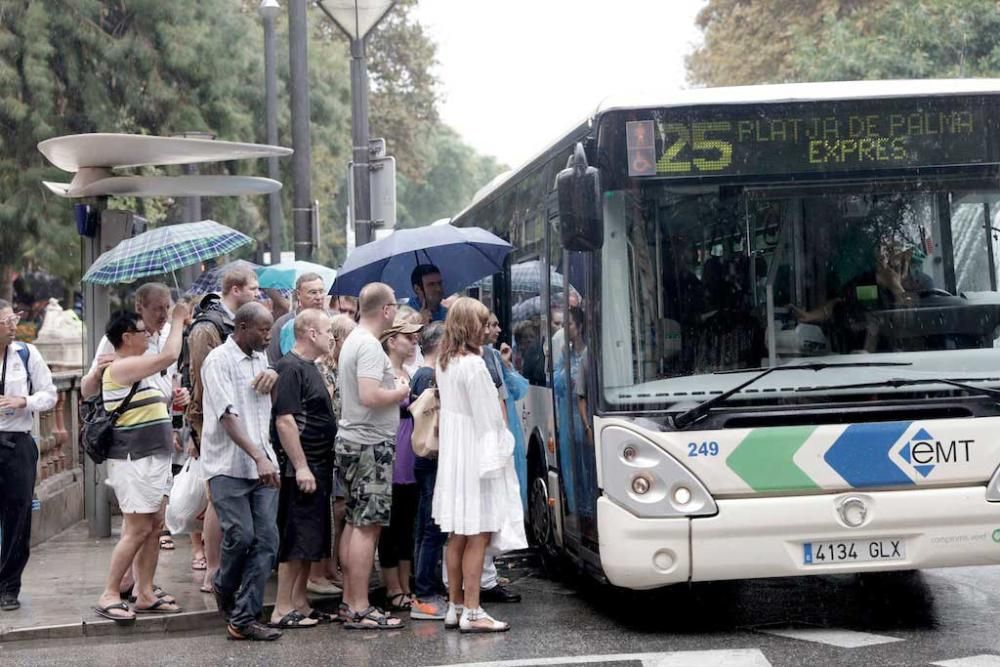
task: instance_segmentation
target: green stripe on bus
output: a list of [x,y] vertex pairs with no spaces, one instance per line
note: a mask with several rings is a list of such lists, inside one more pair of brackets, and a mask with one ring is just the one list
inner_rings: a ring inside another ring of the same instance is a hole
[[815,489],[819,486],[793,462],[793,457],[814,431],[815,427],[804,426],[757,429],[748,434],[729,456],[726,461],[729,468],[738,475],[755,491],[778,491]]

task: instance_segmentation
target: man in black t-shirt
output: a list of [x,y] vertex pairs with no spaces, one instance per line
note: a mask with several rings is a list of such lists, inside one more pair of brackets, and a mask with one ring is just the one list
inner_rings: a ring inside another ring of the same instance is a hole
[[280,537],[278,591],[270,625],[281,629],[311,626],[325,620],[332,620],[329,615],[312,608],[307,597],[307,582],[311,563],[329,556],[331,548],[330,503],[334,441],[336,426],[331,400],[314,360],[330,351],[332,337],[330,317],[322,310],[308,309],[298,314],[294,321],[295,343],[291,351],[276,364],[278,379],[272,398],[272,437],[281,463],[282,483],[279,498],[278,525]]

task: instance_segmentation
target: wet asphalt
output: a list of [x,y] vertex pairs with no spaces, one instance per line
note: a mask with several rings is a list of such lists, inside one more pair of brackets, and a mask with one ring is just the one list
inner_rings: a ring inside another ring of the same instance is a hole
[[507,571],[512,588],[524,596],[520,604],[492,605],[488,610],[513,624],[506,634],[473,636],[444,629],[441,622],[413,621],[398,631],[349,631],[335,625],[287,632],[279,642],[260,644],[227,641],[221,620],[195,632],[0,644],[0,665],[277,665],[420,666],[493,662],[499,667],[590,664],[597,665],[924,665],[940,663],[955,667],[1000,665],[1000,566],[866,575],[846,575],[699,584],[646,593],[625,592],[574,577],[551,581],[527,560]]

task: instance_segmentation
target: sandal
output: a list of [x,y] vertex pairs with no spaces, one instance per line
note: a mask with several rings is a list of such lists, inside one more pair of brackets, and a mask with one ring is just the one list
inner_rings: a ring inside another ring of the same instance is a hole
[[297,610],[293,610],[282,617],[279,621],[268,623],[269,627],[280,629],[295,629],[312,628],[318,626],[320,621],[305,616]]
[[[374,606],[371,606],[361,612],[353,613],[351,620],[344,624],[344,629],[369,630],[393,630],[405,627],[405,623],[397,617],[393,617]],[[398,623],[389,623],[394,620]],[[370,621],[368,624],[364,621]]]
[[353,615],[352,614],[349,607],[346,603],[342,602],[338,605],[338,610],[336,616],[335,622],[344,623],[351,620]]
[[337,621],[337,616],[314,608],[307,617],[309,619],[318,621],[319,624],[331,624]]
[[[156,600],[150,607],[134,607],[135,614],[177,614],[183,610],[174,602],[170,602],[161,597]],[[167,609],[166,606],[174,606],[170,609]]]
[[505,632],[510,630],[510,626],[508,623],[494,619],[481,608],[477,610],[465,610],[461,619],[459,627],[461,633],[492,633]]
[[127,612],[131,612],[128,606],[125,602],[120,602],[102,607],[94,607],[93,610],[101,617],[111,620],[120,625],[130,625],[135,623],[136,619],[134,613],[130,616],[123,616],[112,614],[112,610],[119,610]]
[[[397,612],[410,611],[412,604],[409,594],[405,593],[398,593],[389,597],[387,606],[388,610]],[[396,600],[402,600],[399,602]]]
[[175,550],[176,546],[171,536],[169,535],[164,535],[159,538],[159,545],[160,549],[168,551]]
[[193,557],[191,562],[191,566],[192,570],[199,571],[203,571],[207,569],[207,562],[206,558],[202,557]]

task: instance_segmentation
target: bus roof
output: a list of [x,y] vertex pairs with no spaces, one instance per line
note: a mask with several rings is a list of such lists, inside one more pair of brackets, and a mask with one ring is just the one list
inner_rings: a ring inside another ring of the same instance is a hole
[[595,116],[611,110],[646,108],[661,108],[714,105],[819,101],[885,98],[912,96],[941,96],[965,94],[1000,93],[1000,79],[925,79],[921,80],[875,80],[836,82],[775,84],[748,86],[685,89],[655,96],[647,95],[614,97],[603,100],[596,110]]
[[768,84],[743,86],[678,89],[663,93],[616,96],[603,99],[593,112],[530,159],[513,169],[500,175],[477,192],[471,203],[454,217],[459,218],[482,201],[486,200],[521,171],[546,157],[555,150],[562,148],[568,141],[584,133],[599,115],[616,110],[749,104],[886,98],[916,96],[942,96],[968,94],[1000,93],[1000,79],[967,79],[872,80],[806,83]]

